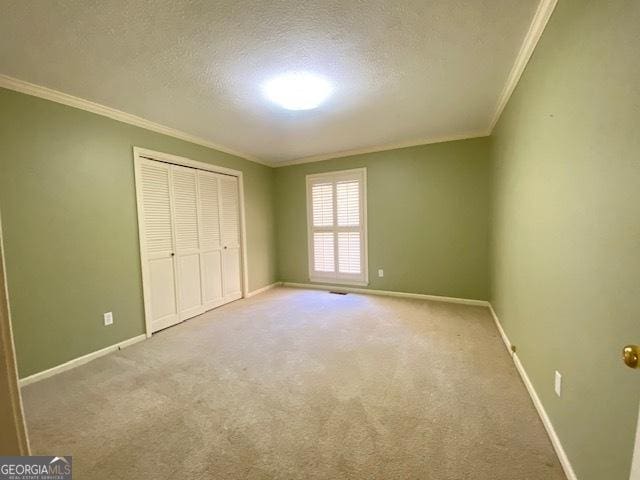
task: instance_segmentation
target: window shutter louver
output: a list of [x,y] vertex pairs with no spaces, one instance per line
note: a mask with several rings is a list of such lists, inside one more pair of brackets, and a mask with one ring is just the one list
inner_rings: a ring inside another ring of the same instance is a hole
[[313,227],[332,226],[333,224],[333,186],[329,183],[319,184],[313,185],[312,190]]
[[339,253],[338,258],[339,272],[342,273],[361,274],[361,245],[360,232],[338,232],[338,249]]
[[360,220],[359,182],[353,181],[347,182],[338,182],[336,186],[337,196],[337,206],[338,226],[359,226]]
[[314,267],[316,271],[323,272],[334,272],[335,268],[335,264],[334,245],[335,247],[334,234],[331,232],[316,232],[313,234],[314,254]]

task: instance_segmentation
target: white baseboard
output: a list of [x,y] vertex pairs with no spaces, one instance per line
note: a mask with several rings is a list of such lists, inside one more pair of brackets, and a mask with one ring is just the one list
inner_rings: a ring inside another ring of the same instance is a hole
[[22,387],[65,371],[87,363],[95,359],[139,342],[147,338],[146,334],[142,334],[132,338],[90,353],[51,368],[26,377],[19,380],[20,387]]
[[489,302],[489,308],[496,326],[507,349],[510,355],[513,356],[512,345],[503,328],[491,304]]
[[352,287],[318,284],[295,283],[289,282],[282,282],[282,286],[289,287],[315,289],[355,293],[406,298],[418,299],[478,306],[489,307],[489,301],[469,299],[431,295],[402,292],[378,290]]
[[264,292],[279,286],[283,283],[279,282],[275,282],[273,283],[265,286],[247,293],[245,297],[245,298],[249,298],[256,295]]
[[518,372],[521,377],[546,430],[563,469],[568,480],[578,480],[574,470],[549,417],[527,373],[516,352],[513,352],[511,348],[512,345],[503,328],[491,304],[489,304],[489,308],[493,317],[496,326],[499,331],[508,351],[512,358]]

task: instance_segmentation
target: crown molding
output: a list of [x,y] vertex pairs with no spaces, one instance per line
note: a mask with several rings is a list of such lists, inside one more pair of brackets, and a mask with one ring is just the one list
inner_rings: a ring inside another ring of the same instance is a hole
[[501,94],[489,127],[489,133],[492,133],[516,87],[539,41],[550,18],[557,4],[558,0],[541,0],[535,13],[528,31],[524,39]]
[[438,137],[432,137],[397,143],[381,145],[331,153],[278,162],[274,162],[270,165],[275,168],[300,164],[317,162],[321,161],[365,154],[418,146],[440,143],[484,137],[490,135],[490,132],[484,131],[475,131],[462,134]]
[[182,131],[153,122],[140,117],[87,100],[4,75],[0,75],[0,87],[20,92],[77,108],[129,124],[236,156],[269,167],[281,167],[327,160],[410,147],[489,136],[492,132],[514,91],[536,47],[559,0],[540,0],[536,11],[502,91],[490,122],[488,129],[441,137],[430,137],[397,143],[387,144],[312,156],[297,159],[281,161],[266,161],[236,151]]
[[267,166],[273,165],[254,157],[214,143],[207,140],[167,126],[150,121],[141,117],[58,91],[31,83],[5,75],[0,75],[0,87],[48,100],[83,110],[122,122],[209,148]]

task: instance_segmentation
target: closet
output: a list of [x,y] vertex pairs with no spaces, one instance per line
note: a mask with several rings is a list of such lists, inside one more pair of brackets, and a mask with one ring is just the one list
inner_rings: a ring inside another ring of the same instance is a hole
[[242,297],[239,183],[238,177],[159,161],[139,156],[136,160],[136,180],[138,200],[139,227],[146,315],[149,334]]

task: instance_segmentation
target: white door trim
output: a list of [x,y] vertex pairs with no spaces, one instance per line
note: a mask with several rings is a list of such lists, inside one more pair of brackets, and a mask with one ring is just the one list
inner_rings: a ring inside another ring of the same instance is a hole
[[140,167],[142,158],[154,160],[175,165],[184,166],[230,176],[238,177],[239,193],[240,223],[241,255],[242,298],[246,298],[248,294],[248,287],[249,283],[246,242],[246,232],[245,209],[243,179],[243,172],[241,171],[193,160],[183,157],[133,146],[136,200],[138,220],[140,256],[142,275],[145,317],[145,331],[147,337],[151,337],[152,331],[151,324],[150,293],[148,289],[149,282],[143,259],[147,257],[145,243],[141,234],[144,225],[141,195],[142,189]]
[[639,413],[638,422],[636,432],[634,451],[630,477],[630,480],[640,480],[640,411]]
[[20,388],[18,382],[18,373],[11,319],[8,291],[8,286],[5,266],[2,222],[0,217],[0,382],[4,383],[3,396],[0,401],[8,401],[11,419],[2,418],[3,422],[12,421],[15,430],[6,434],[14,436],[9,443],[15,445],[17,453],[24,456],[30,454],[30,448]]

